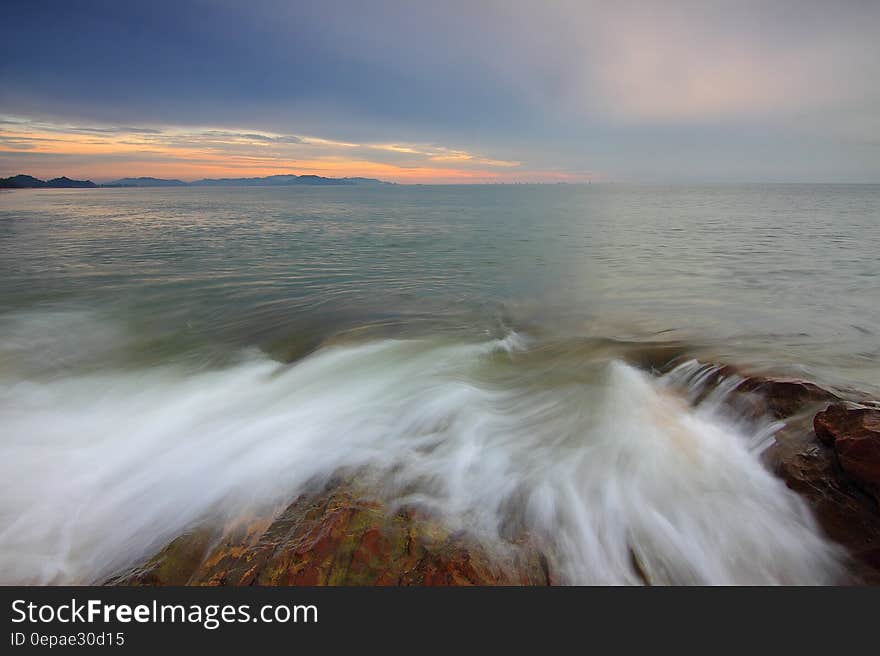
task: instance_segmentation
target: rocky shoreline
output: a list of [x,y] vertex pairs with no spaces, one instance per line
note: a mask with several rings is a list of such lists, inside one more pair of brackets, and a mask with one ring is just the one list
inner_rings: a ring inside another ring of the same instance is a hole
[[[176,539],[142,565],[107,583],[121,585],[550,585],[562,583],[553,573],[552,561],[525,533],[515,537],[502,549],[488,548],[466,532],[451,532],[435,519],[411,508],[391,508],[353,478],[331,481],[285,507],[223,525],[201,526]],[[848,552],[846,585],[880,585],[880,403],[856,393],[833,392],[803,379],[745,375],[730,367],[715,367],[702,388],[710,390],[732,375],[738,379],[731,399],[741,413],[775,417],[785,423],[763,456],[768,467],[807,502],[823,532]],[[632,553],[632,566],[646,585],[651,583]]]
[[880,585],[880,509],[877,492],[880,481],[880,409],[866,398],[859,401],[845,399],[805,381],[789,380],[749,381],[745,386],[754,388],[752,393],[765,400],[776,416],[785,421],[785,427],[776,434],[776,442],[765,454],[767,464],[787,485],[807,502],[820,526],[830,539],[845,548],[849,556],[848,567],[851,579],[841,583]]

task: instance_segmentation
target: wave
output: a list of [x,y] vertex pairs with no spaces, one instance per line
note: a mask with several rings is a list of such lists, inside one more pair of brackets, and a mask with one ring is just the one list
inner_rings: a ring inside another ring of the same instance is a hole
[[417,506],[501,549],[515,532],[527,532],[545,550],[562,582],[577,584],[640,584],[645,576],[653,582],[683,584],[823,584],[839,580],[841,554],[821,534],[805,505],[761,464],[760,454],[780,425],[742,418],[725,401],[729,388],[687,399],[700,386],[699,365],[692,363],[660,379],[614,358],[556,355],[532,338],[513,332],[499,340],[387,339],[327,346],[288,366],[254,351],[221,368],[198,370],[172,365],[123,369],[71,370],[55,376],[25,375],[0,367],[0,410],[4,456],[0,464],[0,580],[4,584],[83,584],[99,582],[143,560],[196,523],[286,501],[342,471],[377,471],[378,492],[390,502]]

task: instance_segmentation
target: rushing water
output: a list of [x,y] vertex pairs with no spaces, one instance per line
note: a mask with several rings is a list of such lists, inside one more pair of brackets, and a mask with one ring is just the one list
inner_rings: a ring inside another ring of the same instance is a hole
[[514,530],[525,529],[548,550],[564,582],[639,583],[634,557],[652,581],[675,583],[825,583],[837,580],[841,553],[824,539],[801,501],[765,469],[759,458],[780,424],[737,415],[726,399],[733,380],[695,406],[687,401],[701,377],[693,362],[661,376],[650,368],[675,356],[797,374],[834,386],[880,389],[880,186],[772,186],[680,187],[532,186],[18,191],[0,196],[0,583],[85,583],[101,580],[136,563],[203,518],[284,501],[340,471],[365,468],[381,474],[381,493],[393,502],[422,506],[500,549]]

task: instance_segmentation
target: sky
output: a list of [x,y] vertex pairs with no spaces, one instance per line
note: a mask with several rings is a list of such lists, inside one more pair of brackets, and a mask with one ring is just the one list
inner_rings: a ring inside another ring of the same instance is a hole
[[0,24],[0,177],[24,172],[41,177],[67,176],[102,181],[139,175],[169,178],[243,177],[285,173],[372,177],[405,183],[566,182],[880,182],[880,2],[873,0],[691,2],[519,0],[320,2],[191,0],[132,2],[8,0]]

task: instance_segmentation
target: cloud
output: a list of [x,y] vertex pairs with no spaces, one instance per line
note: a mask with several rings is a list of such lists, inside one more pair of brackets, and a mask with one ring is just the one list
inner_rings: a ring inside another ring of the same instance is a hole
[[[0,165],[9,175],[25,164],[38,167],[32,174],[42,173],[59,162],[99,179],[122,177],[121,166],[129,173],[138,167],[137,175],[153,175],[175,167],[175,177],[195,178],[219,174],[233,176],[289,172],[341,176],[378,176],[395,181],[451,181],[504,179],[492,169],[512,169],[520,166],[520,162],[483,157],[461,149],[431,144],[357,143],[312,136],[211,128],[194,129],[180,126],[164,126],[160,129],[124,131],[119,128],[65,126],[18,117],[3,117],[0,126]],[[529,173],[535,180],[555,176],[550,172],[533,171]],[[27,151],[31,158],[18,157],[15,151]],[[555,175],[560,181],[571,176]]]
[[90,126],[72,125],[63,123],[59,124],[19,117],[1,117],[0,125],[16,126],[30,128],[37,128],[45,132],[57,132],[67,134],[103,135],[126,134],[161,134],[161,130],[155,128],[124,126]]
[[126,133],[143,134],[160,134],[162,131],[151,128],[144,128],[125,126],[119,126],[115,127],[71,127],[57,128],[67,132],[75,132],[87,134],[122,134]]
[[702,3],[698,5],[638,4],[622,2],[591,13],[582,58],[592,63],[586,72],[571,81],[578,101],[585,111],[598,111],[614,120],[637,122],[702,122],[737,119],[767,121],[867,103],[877,110],[880,100],[876,85],[866,83],[870,76],[880,77],[880,61],[876,41],[878,12],[869,12],[864,25],[831,4],[780,4],[777,11],[751,3]]
[[395,153],[425,157],[434,162],[472,163],[495,167],[516,167],[522,164],[518,161],[494,159],[478,156],[463,150],[457,150],[430,144],[393,144],[366,144],[367,148]]

